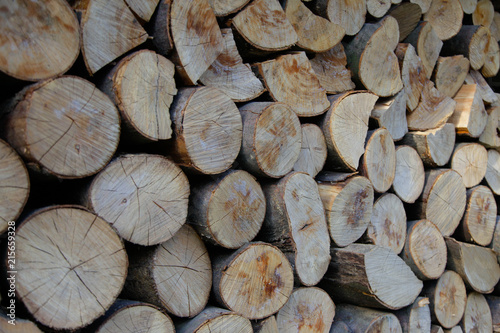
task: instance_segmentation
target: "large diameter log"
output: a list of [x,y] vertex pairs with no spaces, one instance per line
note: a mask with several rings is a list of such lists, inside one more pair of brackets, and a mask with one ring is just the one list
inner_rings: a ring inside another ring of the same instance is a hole
[[353,36],[359,32],[365,22],[366,14],[366,0],[340,1],[342,0],[320,0],[314,2],[315,10],[332,22],[344,27],[346,35]]
[[448,251],[448,268],[457,272],[463,279],[467,286],[480,293],[491,293],[498,282],[500,278],[500,267],[498,263],[496,255],[491,249],[479,246],[456,241],[453,238],[445,237]]
[[368,123],[371,112],[378,98],[376,95],[365,92],[348,92],[346,93],[329,97],[331,105],[323,120],[321,125],[326,141],[328,152],[327,162],[329,166],[341,169],[346,169],[355,172],[358,168],[359,160],[365,150],[365,142],[368,129]]
[[361,176],[357,176],[344,181],[330,183],[328,182],[318,182],[318,188],[325,210],[330,236],[335,245],[339,247],[345,247],[359,239],[364,233],[369,225],[373,207],[374,193],[373,188],[370,182],[367,178]]
[[345,302],[362,306],[398,310],[413,303],[419,294],[423,286],[422,281],[418,279],[404,261],[390,249],[374,245],[364,244],[352,244],[344,248],[331,248],[332,259],[327,273],[320,286],[326,291],[338,302]]
[[487,124],[488,116],[482,99],[478,89],[477,85],[470,85],[464,84],[460,90],[456,94],[454,98],[456,103],[455,110],[452,115],[447,121],[454,124],[458,135],[464,135],[477,138],[482,134]]
[[17,295],[37,321],[50,328],[72,330],[84,327],[101,315],[112,305],[123,287],[127,272],[128,260],[122,241],[109,225],[101,218],[77,206],[53,206],[30,215],[17,229],[16,240],[16,262],[15,267],[17,271],[16,290]]
[[260,102],[254,102],[240,106],[240,111],[243,123],[243,138],[240,155],[238,160],[247,170],[257,175],[273,178],[279,178],[284,176],[291,171],[301,152],[301,146],[302,134],[300,122],[297,116],[287,104],[282,103]]
[[201,333],[224,332],[252,333],[253,331],[250,320],[226,309],[218,308],[213,306],[209,306],[195,317],[181,324],[177,325],[176,330],[177,333]]
[[488,41],[485,48],[485,61],[483,67],[481,68],[481,72],[484,77],[493,77],[497,75],[500,69],[500,47],[495,37],[490,33]]
[[462,22],[464,14],[459,0],[433,0],[429,9],[423,16],[423,20],[429,22],[433,27],[438,37],[443,41],[451,38],[457,34],[462,26]]
[[485,298],[488,303],[492,317],[492,325],[493,333],[497,333],[500,332],[500,297],[488,295],[486,295]]
[[395,51],[399,61],[404,89],[404,93],[406,96],[406,105],[409,111],[413,111],[418,106],[423,88],[427,80],[425,69],[421,59],[417,54],[413,45],[406,43],[399,43]]
[[189,223],[196,229],[203,239],[213,244],[232,249],[236,249],[251,241],[258,233],[264,220],[266,208],[266,200],[259,184],[250,174],[242,170],[231,170],[219,177],[203,184],[199,184],[193,187],[190,203]]
[[421,194],[425,183],[425,175],[424,166],[422,160],[415,149],[409,146],[404,145],[396,147],[396,168],[394,180],[392,186],[394,192],[404,203],[414,203]]
[[445,240],[437,227],[430,220],[409,221],[406,241],[402,255],[403,259],[413,271],[418,278],[422,280],[430,280],[439,278],[443,273],[446,267],[447,257],[447,250]]
[[488,156],[486,148],[480,144],[472,142],[473,143],[460,143],[456,145],[451,159],[451,168],[460,174],[464,183],[467,188],[473,187],[479,184],[485,176],[487,167]]
[[492,314],[489,306],[485,296],[481,294],[476,292],[471,292],[468,296],[464,315],[460,324],[464,333],[483,332],[493,332]]
[[482,98],[485,103],[489,104],[493,104],[498,103],[499,99],[482,74],[478,71],[471,69],[469,73],[466,77],[465,82],[467,84],[477,84]]
[[171,116],[174,126],[174,139],[172,155],[176,162],[195,171],[207,174],[216,174],[221,173],[229,169],[240,151],[242,136],[242,123],[241,116],[234,102],[221,90],[210,87],[200,87],[198,88],[184,88],[180,89],[170,109]]
[[425,74],[427,78],[431,78],[433,70],[442,48],[443,42],[441,41],[430,23],[426,21],[421,21],[418,25],[407,37],[404,42],[412,44],[421,60],[425,70]]
[[23,0],[24,1],[5,2],[1,5],[3,9],[0,15],[0,28],[4,36],[0,44],[0,72],[21,80],[34,81],[45,79],[60,75],[69,70],[79,55],[80,47],[79,25],[76,16],[66,1],[62,0],[47,2],[34,2]]
[[487,122],[485,128],[483,132],[479,138],[479,142],[488,148],[500,148],[500,106],[492,106],[486,110],[488,114]]
[[398,23],[400,35],[399,38],[399,42],[401,42],[415,29],[418,24],[420,20],[422,15],[422,9],[418,4],[405,2],[394,7],[390,10],[388,14],[396,19]]
[[134,248],[129,251],[130,265],[125,288],[123,293],[127,298],[139,300],[164,308],[169,312],[178,317],[193,317],[202,311],[208,302],[212,281],[212,271],[211,262],[205,246],[201,239],[190,226],[184,225],[171,239],[157,246],[145,248]]
[[190,189],[188,179],[179,167],[163,156],[147,154],[130,154],[118,157],[94,178],[87,191],[84,199],[86,206],[113,226],[119,235],[127,241],[145,246],[155,245],[170,239],[186,222]]
[[488,185],[495,195],[500,195],[500,153],[496,150],[490,149],[488,151],[488,155],[487,170],[485,175],[485,179]]
[[377,102],[371,113],[370,118],[375,120],[378,126],[386,128],[389,132],[394,141],[401,140],[408,131],[406,115],[407,94],[402,90],[395,96],[383,101]]
[[275,59],[256,64],[255,66],[266,87],[274,101],[288,104],[299,117],[307,117],[316,116],[324,113],[330,105],[326,95],[326,91],[322,88],[309,60],[304,52],[297,52],[280,56]]
[[416,333],[431,333],[431,314],[429,304],[429,299],[425,297],[418,297],[413,304],[407,307],[402,309],[395,312],[395,314],[398,318],[402,328],[402,332],[405,333],[415,332]]
[[470,64],[468,59],[462,55],[456,55],[448,57],[438,57],[434,75],[434,80],[436,88],[442,93],[447,96],[453,98],[462,86],[469,71]]
[[327,270],[330,259],[330,240],[323,206],[317,184],[312,177],[304,173],[293,172],[276,182],[263,186],[267,202],[266,215],[261,235],[263,240],[274,243],[281,247],[292,263],[299,282],[307,286],[317,285]]
[[276,317],[279,332],[289,332],[291,333],[309,331],[307,332],[328,333],[335,316],[335,305],[329,295],[321,289],[316,287],[304,287],[294,290],[285,304],[279,311]]
[[[393,313],[381,311],[349,304],[339,304],[336,308],[336,314],[332,328],[333,332],[349,332],[372,333],[378,332],[395,333],[402,333],[402,327],[397,317]],[[336,330],[342,326],[345,328],[342,330]]]
[[485,27],[489,27],[494,19],[494,8],[493,3],[489,0],[479,0],[473,13],[472,14],[472,20],[474,25],[481,25]]
[[292,268],[285,255],[275,247],[265,243],[257,242],[245,245],[233,253],[219,256],[214,258],[213,271],[213,291],[218,302],[238,314],[250,319],[261,319],[269,316],[276,312],[288,301],[293,289],[294,280]]
[[120,121],[118,112],[115,106],[107,96],[101,92],[91,83],[81,78],[70,76],[65,76],[45,81],[29,86],[19,93],[11,102],[10,111],[4,124],[4,133],[8,141],[22,157],[26,159],[28,164],[41,171],[62,178],[79,178],[89,176],[98,172],[108,163],[117,148],[120,132]]
[[474,70],[479,70],[484,64],[486,57],[486,47],[489,40],[489,36],[490,34],[488,28],[477,25],[463,25],[457,35],[444,43],[443,48],[443,55],[447,56],[450,55],[462,54],[468,58],[470,62],[470,67]]
[[358,34],[349,43],[345,44],[345,50],[347,57],[348,63],[353,74],[353,78],[361,83],[367,89],[377,95],[383,97],[393,96],[403,88],[400,71],[397,58],[394,53],[399,41],[399,30],[397,20],[390,16],[388,16],[378,22],[374,23],[366,23]]
[[301,144],[301,149],[297,160],[293,167],[293,171],[305,172],[314,178],[323,168],[325,164],[327,156],[327,150],[325,138],[322,131],[317,125],[308,123],[301,126],[302,137]]

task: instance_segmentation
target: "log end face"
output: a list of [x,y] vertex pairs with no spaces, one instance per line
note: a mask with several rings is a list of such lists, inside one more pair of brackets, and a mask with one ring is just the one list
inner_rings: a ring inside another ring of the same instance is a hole
[[436,286],[436,291],[431,298],[431,303],[432,301],[435,316],[440,325],[445,328],[451,328],[457,325],[463,316],[465,310],[467,295],[466,287],[460,275],[453,271],[447,269],[437,281]]

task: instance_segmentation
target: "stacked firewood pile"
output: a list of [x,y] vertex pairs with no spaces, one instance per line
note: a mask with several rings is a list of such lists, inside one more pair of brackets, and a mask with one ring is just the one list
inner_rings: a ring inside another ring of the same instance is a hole
[[1,138],[0,145],[0,229],[3,239],[0,332],[78,331],[85,332],[470,332],[500,332],[500,231],[497,202],[500,191],[500,97],[488,83],[499,72],[500,8],[488,0],[90,0],[0,1]]

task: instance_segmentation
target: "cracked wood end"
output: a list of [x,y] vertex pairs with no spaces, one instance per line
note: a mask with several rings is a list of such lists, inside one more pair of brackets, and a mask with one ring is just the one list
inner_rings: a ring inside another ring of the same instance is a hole
[[308,174],[314,178],[323,168],[325,164],[327,156],[327,149],[324,135],[320,128],[314,124],[308,123],[301,126],[302,137],[301,144],[301,150],[298,158],[293,168],[294,171],[300,171]]
[[418,198],[422,192],[425,181],[425,174],[423,162],[415,149],[406,145],[401,145],[396,148],[396,166],[395,177],[392,186],[394,192],[404,203],[414,203]]
[[464,14],[462,7],[459,0],[432,0],[429,10],[423,15],[423,20],[428,22],[433,28],[436,34],[442,41],[447,40],[458,34],[462,25]]
[[464,185],[468,188],[478,185],[483,179],[486,173],[488,157],[486,148],[478,143],[461,143],[455,145],[455,148],[451,158],[451,168],[460,174],[463,180]]

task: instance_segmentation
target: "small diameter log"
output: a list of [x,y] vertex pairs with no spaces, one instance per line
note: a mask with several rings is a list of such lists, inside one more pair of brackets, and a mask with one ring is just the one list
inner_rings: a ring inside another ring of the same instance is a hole
[[402,328],[402,332],[405,333],[415,332],[416,333],[430,333],[431,327],[431,314],[429,304],[429,299],[425,297],[418,297],[412,305],[398,311],[394,313],[398,318]]
[[342,43],[338,43],[336,46],[325,52],[316,54],[310,61],[312,68],[316,74],[321,86],[325,89],[328,94],[337,94],[355,89],[355,85],[351,79],[351,72],[347,67],[347,61],[344,49]]
[[213,290],[216,300],[221,304],[240,315],[250,319],[260,319],[268,317],[279,310],[288,300],[292,292],[294,280],[292,267],[283,253],[275,247],[265,243],[256,242],[245,245],[233,253],[214,257],[213,272]]
[[250,320],[226,309],[218,308],[213,306],[209,306],[202,311],[202,312],[192,319],[178,325],[177,324],[176,331],[178,333],[201,333],[226,332],[253,333],[251,321]]
[[447,257],[447,250],[445,241],[438,228],[430,220],[417,220],[408,223],[408,227],[407,236],[402,257],[418,278],[422,280],[430,280],[439,278],[443,273],[446,267]]
[[410,146],[416,150],[425,165],[429,167],[441,167],[448,163],[454,149],[456,135],[454,125],[447,123],[442,126],[442,127],[425,131],[408,132],[400,143]]
[[23,161],[13,148],[4,141],[0,139],[0,197],[2,197],[2,202],[0,205],[0,233],[4,233],[9,228],[9,222],[14,221],[19,217],[28,199],[30,191],[30,181],[27,169]]
[[207,304],[212,284],[212,269],[210,259],[204,243],[192,228],[188,225],[184,225],[171,239],[155,247],[141,248],[134,248],[129,251],[130,265],[125,288],[123,293],[127,298],[134,299],[156,305],[179,317],[193,317],[200,313]]
[[191,204],[189,210],[189,222],[198,232],[204,240],[216,245],[231,249],[236,249],[251,241],[258,233],[264,220],[266,208],[266,200],[259,184],[250,174],[242,170],[231,170],[217,178],[203,184],[197,184],[192,190]]
[[117,106],[120,112],[124,129],[130,131],[127,134],[155,141],[170,139],[172,134],[170,115],[168,111],[177,91],[174,79],[175,67],[171,61],[149,50],[140,50],[126,57],[117,64],[106,78],[101,88]]
[[407,115],[408,126],[409,130],[424,131],[431,129],[440,127],[444,125],[452,115],[455,109],[456,103],[454,100],[438,91],[434,86],[432,81],[428,80],[424,86],[422,91],[420,103],[415,110]]
[[87,207],[112,225],[119,235],[127,241],[144,246],[156,245],[169,239],[185,224],[187,215],[190,190],[188,179],[180,168],[171,161],[161,155],[140,154],[134,155],[130,154],[118,157],[93,179],[83,199]]
[[276,318],[279,332],[290,332],[290,333],[307,331],[321,333],[328,333],[335,316],[335,305],[329,295],[324,291],[316,287],[302,287],[293,291],[287,302],[278,312]]
[[404,41],[405,43],[409,43],[414,46],[415,49],[422,62],[425,72],[426,77],[430,79],[432,75],[434,67],[441,51],[443,44],[430,23],[426,21],[421,21],[418,25],[408,36]]
[[487,122],[485,128],[483,132],[479,138],[479,142],[488,148],[500,148],[500,106],[492,106],[486,110],[488,117]]
[[481,25],[485,27],[489,27],[492,23],[494,18],[494,12],[495,12],[493,4],[490,0],[479,0],[475,9],[472,15],[472,20],[474,25]]
[[302,137],[301,144],[301,150],[298,158],[293,167],[293,170],[307,173],[314,178],[323,168],[325,164],[327,156],[327,150],[325,138],[320,128],[316,125],[308,123],[301,126]]
[[365,92],[348,92],[346,93],[329,97],[331,104],[330,108],[323,119],[321,125],[326,141],[328,152],[327,162],[329,166],[350,171],[357,171],[359,160],[365,150],[365,142],[368,129],[368,123],[371,112],[378,98],[376,95]]
[[393,96],[403,88],[403,85],[397,57],[394,53],[399,41],[399,30],[397,20],[390,16],[388,16],[378,22],[374,23],[366,23],[358,34],[348,43],[344,44],[348,63],[353,75],[353,79],[359,82],[370,91],[379,96],[384,97]]
[[477,292],[473,292],[468,295],[467,300],[465,312],[460,325],[464,333],[483,332],[493,332],[492,313],[489,306],[485,296]]
[[256,64],[255,67],[263,81],[273,100],[277,102],[283,102],[289,105],[298,116],[303,117],[307,117],[316,116],[324,113],[330,105],[326,95],[326,91],[322,88],[309,60],[304,52],[297,52],[279,56],[275,59]]
[[471,14],[475,11],[477,4],[478,0],[460,0],[460,3],[465,14]]
[[469,59],[461,55],[454,55],[456,56],[444,57],[440,57],[438,58],[434,75],[434,80],[436,88],[443,94],[451,98],[453,98],[463,85],[465,78],[469,71]]
[[486,58],[486,47],[488,43],[490,34],[488,28],[477,25],[463,25],[457,35],[444,43],[443,48],[443,55],[445,56],[461,54],[469,59],[471,69],[478,70],[484,65]]
[[406,43],[399,43],[395,51],[398,58],[401,71],[403,86],[404,84],[404,92],[406,96],[406,106],[409,111],[413,111],[418,106],[423,88],[427,80],[425,69],[421,59],[417,54],[413,45]]
[[487,123],[488,117],[484,104],[476,84],[472,85],[464,84],[460,90],[455,95],[454,100],[456,103],[455,110],[452,115],[447,121],[455,125],[456,131],[458,135],[464,135],[475,138],[478,138],[483,132]]
[[491,249],[476,245],[459,242],[449,237],[445,237],[448,251],[448,261],[447,268],[456,271],[461,276],[467,286],[480,293],[491,293],[498,282],[500,278],[500,268],[496,255]]
[[486,148],[477,143],[462,143],[456,144],[451,160],[451,168],[461,175],[464,185],[468,188],[474,187],[480,183],[484,177],[486,173],[488,156]]
[[493,77],[497,75],[499,71],[500,67],[500,48],[497,40],[490,32],[489,36],[489,40],[485,48],[485,53],[486,55],[484,64],[482,68],[481,67],[481,72],[484,77]]
[[200,83],[206,86],[210,86],[221,89],[235,102],[243,102],[251,100],[262,94],[266,90],[261,82],[255,75],[248,64],[244,64],[235,43],[232,31],[229,27],[221,30],[224,46],[222,52],[199,79]]
[[332,259],[325,277],[320,285],[326,291],[338,302],[345,302],[361,306],[398,310],[413,303],[421,291],[423,284],[414,274],[401,258],[390,249],[374,245],[364,244],[352,244],[344,248],[331,248]]
[[300,122],[297,116],[287,104],[282,103],[260,102],[254,102],[240,106],[240,111],[243,123],[243,140],[238,161],[249,171],[257,175],[273,178],[278,178],[282,177],[291,171],[298,158],[301,151],[301,146],[302,134]]
[[367,12],[371,15],[376,18],[380,18],[384,16],[387,13],[391,6],[391,0],[366,0],[366,2]]
[[423,15],[424,14],[429,10],[429,9],[431,5],[432,0],[410,0],[411,3],[414,3],[419,5],[421,9]]
[[378,126],[386,128],[395,142],[403,138],[408,131],[406,116],[406,111],[407,97],[406,92],[402,90],[394,97],[392,97],[384,101],[379,101],[375,106],[371,113],[371,118],[375,120]]
[[215,15],[219,17],[222,16],[226,16],[237,12],[247,4],[251,1],[249,0],[208,0],[209,3]]
[[404,145],[396,147],[396,168],[395,177],[392,186],[394,192],[404,203],[414,203],[421,194],[425,183],[425,175],[424,166],[420,157],[415,149],[409,146]]
[[365,238],[369,243],[391,249],[397,254],[401,252],[405,244],[406,234],[406,222],[407,222],[405,210],[402,202],[397,196],[391,193],[386,193],[379,197],[374,203],[370,222],[368,226]]
[[80,49],[79,25],[76,16],[66,1],[62,0],[47,2],[35,2],[24,0],[23,1],[7,2],[3,3],[3,9],[0,15],[0,29],[4,36],[10,36],[2,39],[0,54],[0,72],[21,80],[34,81],[45,79],[60,75],[69,70],[78,57]]
[[500,195],[500,154],[497,150],[491,149],[488,152],[488,157],[487,168],[485,176],[486,181],[488,185],[495,195]]
[[[11,333],[43,333],[34,322],[26,319],[22,319],[16,316],[14,321],[6,314],[2,311],[0,314],[0,332]],[[12,315],[15,316],[15,314]]]
[[313,178],[305,173],[294,172],[289,174],[277,182],[264,186],[264,192],[267,200],[266,215],[261,235],[263,240],[274,243],[281,247],[292,263],[299,282],[307,286],[317,285],[327,270],[330,259],[330,240],[323,206],[317,185]]
[[325,210],[330,236],[336,247],[345,247],[359,239],[365,232],[370,222],[370,218],[372,214],[374,195],[373,187],[367,178],[360,176],[356,176],[344,181],[334,182],[318,182],[318,188]]
[[500,332],[500,297],[488,295],[485,295],[486,300],[488,303],[492,317],[492,325],[493,333],[497,333]]
[[50,328],[72,330],[84,327],[101,315],[112,305],[123,287],[127,272],[128,260],[122,241],[109,225],[101,218],[77,206],[52,206],[32,214],[17,228],[16,241],[16,258],[15,267],[18,273],[16,283],[16,294],[37,321]]
[[274,52],[288,49],[298,41],[298,36],[292,25],[288,19],[278,0],[254,0],[235,16],[232,21],[232,26],[247,43],[257,50],[248,50],[245,52]]
[[390,10],[388,14],[396,19],[398,23],[400,36],[399,37],[399,42],[402,42],[416,27],[420,21],[422,14],[422,10],[420,6],[413,3],[405,2],[394,7]]
[[262,320],[252,322],[253,330],[253,332],[258,333],[279,333],[278,329],[278,325],[275,316],[271,316],[267,318]]
[[438,324],[444,328],[451,328],[459,324],[465,310],[467,296],[465,284],[460,276],[455,272],[450,270],[446,270],[439,279],[428,282],[421,294],[429,298],[432,321]]
[[159,2],[159,0],[125,0],[125,1],[134,14],[138,16],[141,20],[148,22],[153,14]]
[[365,152],[362,157],[362,161],[360,167],[360,174],[368,178],[371,182],[375,191],[379,193],[385,193],[391,186],[395,177],[396,161],[395,144],[388,130],[384,128],[380,128],[376,130],[368,132],[367,137]]
[[170,9],[172,4],[172,0],[160,0],[157,8],[156,13],[152,18],[151,27],[151,32],[153,36],[152,41],[159,53],[165,56],[170,55],[170,54],[174,47],[173,42],[171,31],[170,20]]
[[209,174],[217,174],[229,169],[239,153],[242,137],[242,123],[241,116],[234,102],[221,90],[210,87],[200,87],[196,88],[181,88],[176,97],[170,110],[171,116],[174,126],[174,140],[171,155],[177,163],[194,171]]
[[425,172],[425,185],[421,196],[414,206],[417,213],[417,218],[429,220],[437,226],[443,236],[448,236],[454,233],[462,218],[466,205],[466,189],[461,176],[456,171],[448,169],[436,169]]
[[345,34],[345,29],[341,26],[315,14],[300,0],[284,0],[284,10],[287,17],[297,34],[298,38],[296,46],[307,51],[316,53],[325,52],[337,45],[341,41]]
[[332,22],[341,26],[346,30],[346,35],[353,36],[357,34],[364,25],[366,16],[366,0],[338,1],[340,0],[320,0],[314,2],[316,12],[325,17]]
[[332,332],[352,332],[373,333],[377,332],[396,333],[402,333],[402,327],[397,317],[393,313],[381,311],[349,304],[339,304],[336,308],[336,315],[333,323],[338,327],[343,324],[345,328],[339,331],[335,330]]
[[435,31],[437,36],[443,41],[451,38],[457,34],[462,26],[462,22],[464,14],[459,0],[432,0],[430,8],[423,16],[423,20],[429,22]]
[[90,82],[80,78],[71,76],[65,76],[45,81],[29,86],[15,96],[7,108],[10,112],[4,123],[4,133],[8,141],[27,162],[40,171],[62,178],[80,178],[92,175],[101,170],[109,161],[115,152],[118,144],[120,132],[120,121],[118,111],[110,99]]

